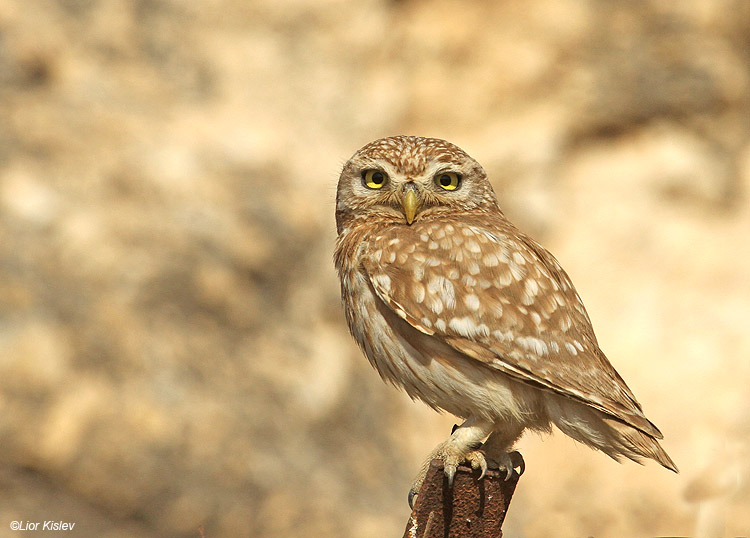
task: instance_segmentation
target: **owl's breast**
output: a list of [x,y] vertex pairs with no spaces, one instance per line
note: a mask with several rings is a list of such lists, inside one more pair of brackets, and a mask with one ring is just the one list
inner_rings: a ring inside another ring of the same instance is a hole
[[399,331],[402,327],[394,327],[394,323],[401,320],[388,312],[386,307],[376,295],[364,271],[354,271],[342,276],[342,296],[347,320],[350,331],[372,365],[384,379],[398,386],[402,386],[408,390],[411,383],[406,382],[412,369],[408,364],[414,359],[408,351],[418,355],[417,351],[402,336]]
[[342,284],[342,292],[349,329],[371,364],[383,379],[404,390],[413,399],[419,399],[435,409],[441,409],[463,418],[478,414],[494,421],[518,416],[528,405],[521,401],[527,397],[528,389],[503,374],[484,367],[447,345],[440,339],[416,330],[392,311],[375,293],[365,273],[357,272],[352,274],[348,285]]
[[[401,310],[395,305],[387,304],[375,290],[372,277],[366,270],[367,260],[379,255],[395,272],[419,261],[413,256],[403,263],[399,258],[405,252],[397,246],[406,244],[419,245],[414,241],[405,241],[405,234],[419,234],[416,224],[408,230],[398,230],[403,240],[396,243],[381,230],[373,236],[373,231],[360,228],[350,233],[344,232],[339,238],[335,257],[341,285],[342,297],[349,329],[369,361],[383,379],[406,391],[411,398],[421,400],[436,409],[442,409],[460,417],[478,415],[494,421],[509,420],[531,415],[539,391],[510,378],[504,373],[462,353],[447,343],[442,336],[424,328],[420,330],[407,321],[412,313],[405,304]],[[380,286],[388,284],[388,279],[380,278],[378,282]]]

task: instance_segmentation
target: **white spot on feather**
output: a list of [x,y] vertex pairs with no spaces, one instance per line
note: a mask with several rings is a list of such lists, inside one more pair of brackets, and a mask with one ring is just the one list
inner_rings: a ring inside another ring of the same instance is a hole
[[[548,355],[548,347],[546,343],[542,340],[538,338],[534,337],[520,337],[516,339],[517,343],[529,351],[537,355]],[[533,358],[533,355],[528,357]]]
[[476,325],[472,319],[468,317],[463,317],[459,318],[452,318],[449,323],[449,327],[454,331],[459,334],[466,337],[472,336],[476,330]]
[[376,286],[387,291],[390,290],[391,282],[389,275],[379,274],[373,277],[373,280]]
[[450,320],[448,327],[460,335],[469,338],[476,336],[489,336],[489,328],[485,325],[477,325],[471,317],[457,317]]
[[483,263],[488,267],[494,267],[498,265],[499,265],[499,261],[498,257],[494,254],[490,253],[491,254],[486,254],[482,259]]
[[532,297],[538,295],[539,288],[537,280],[533,278],[530,278],[525,281],[525,287],[524,292],[528,295]]
[[479,297],[474,294],[469,294],[464,296],[463,300],[466,307],[473,311],[477,311],[479,309],[480,305]]
[[576,348],[573,344],[569,343],[565,343],[565,347],[568,352],[573,355],[577,355],[578,353]]
[[434,295],[438,295],[439,299],[444,303],[445,307],[451,309],[455,307],[455,290],[453,285],[447,278],[440,276],[436,276],[431,278],[427,286],[429,292]]
[[467,240],[465,244],[465,246],[470,252],[475,253],[481,253],[481,248],[479,244],[475,241],[473,240]]
[[496,330],[492,331],[492,335],[496,340],[504,342],[512,341],[514,338],[512,331],[504,331]]
[[441,314],[443,310],[443,304],[437,297],[431,296],[428,300],[428,306],[432,312],[433,312],[437,315]]
[[506,287],[510,285],[513,281],[513,274],[509,271],[503,271],[498,277],[498,284],[502,287]]
[[413,283],[412,292],[414,298],[417,303],[422,303],[425,298],[425,287],[419,282]]
[[521,303],[524,305],[528,306],[534,303],[534,297],[524,293],[521,298]]
[[520,265],[516,263],[510,263],[509,266],[510,272],[513,278],[519,281],[524,278],[526,272],[525,268]]

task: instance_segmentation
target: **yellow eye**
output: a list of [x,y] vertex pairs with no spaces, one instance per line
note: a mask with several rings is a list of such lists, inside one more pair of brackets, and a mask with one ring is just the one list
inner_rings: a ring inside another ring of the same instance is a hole
[[363,182],[366,187],[372,189],[379,189],[383,187],[386,183],[388,178],[386,174],[379,170],[367,170],[363,172]]
[[443,189],[445,190],[452,191],[456,190],[461,184],[461,178],[458,174],[451,172],[443,172],[435,176],[435,183]]

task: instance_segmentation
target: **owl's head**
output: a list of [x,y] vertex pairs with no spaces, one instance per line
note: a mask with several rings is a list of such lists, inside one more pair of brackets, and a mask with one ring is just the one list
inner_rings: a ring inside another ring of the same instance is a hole
[[405,136],[395,136],[374,141],[357,151],[344,166],[338,184],[336,218],[339,233],[349,219],[379,219],[409,225],[416,221],[439,218],[467,211],[486,210],[498,211],[496,198],[485,172],[479,163],[455,145],[440,139]]

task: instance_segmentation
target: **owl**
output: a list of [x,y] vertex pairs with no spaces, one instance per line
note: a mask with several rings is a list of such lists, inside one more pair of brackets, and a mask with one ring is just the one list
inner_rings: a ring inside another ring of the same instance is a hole
[[570,437],[617,460],[650,458],[676,473],[676,465],[658,442],[663,434],[646,417],[634,395],[599,347],[589,316],[568,275],[550,252],[510,223],[501,210],[486,174],[480,164],[458,147],[441,139],[397,135],[375,141],[358,150],[344,166],[337,186],[336,221],[338,236],[334,256],[348,328],[379,376],[432,407],[457,416],[464,421],[429,455],[410,489],[410,505],[419,490],[431,460],[441,459],[450,485],[458,465],[466,461],[483,474],[490,465],[511,473],[517,464],[512,447],[525,430],[549,432],[553,425]]

